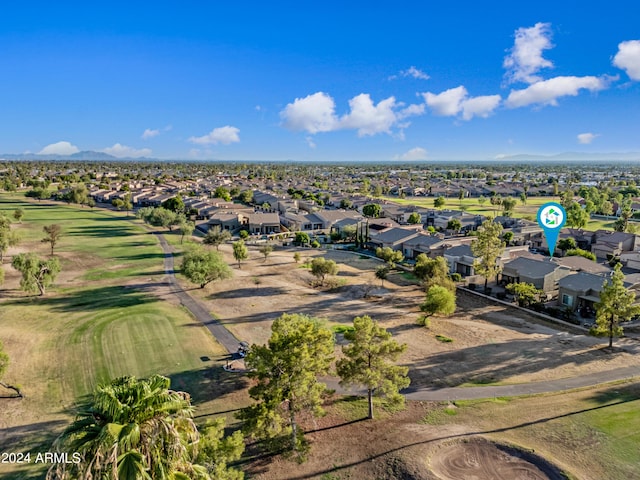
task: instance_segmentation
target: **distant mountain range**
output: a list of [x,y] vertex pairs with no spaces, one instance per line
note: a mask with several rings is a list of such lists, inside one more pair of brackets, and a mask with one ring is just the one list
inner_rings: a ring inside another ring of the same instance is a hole
[[[484,160],[492,162],[526,162],[530,161],[549,162],[584,161],[601,162],[615,161],[640,162],[640,152],[621,152],[599,153],[573,152],[565,152],[552,155],[530,154],[501,155],[494,158]],[[62,161],[66,160],[87,161],[162,161],[162,159],[146,157],[116,157],[107,153],[88,150],[79,152],[69,155],[60,155],[56,154],[44,155],[32,153],[10,154],[0,154],[0,160],[41,160]],[[460,160],[430,159],[418,163],[467,162],[469,160]],[[246,162],[263,162],[260,160],[242,160]],[[388,160],[372,160],[372,162],[388,162]],[[190,160],[172,159],[172,161],[196,161]],[[211,159],[199,161],[224,161]],[[285,160],[291,162],[296,160]]]
[[52,160],[56,161],[65,160],[94,161],[133,161],[137,160],[142,161],[153,161],[158,159],[144,157],[130,158],[131,157],[121,158],[103,152],[89,151],[81,151],[70,155],[64,155],[52,154],[44,155],[31,153],[15,154],[0,154],[0,160]]
[[620,152],[598,153],[574,152],[565,152],[560,154],[548,155],[525,154],[507,155],[496,157],[495,160],[520,162],[521,161],[606,161],[640,161],[640,152]]

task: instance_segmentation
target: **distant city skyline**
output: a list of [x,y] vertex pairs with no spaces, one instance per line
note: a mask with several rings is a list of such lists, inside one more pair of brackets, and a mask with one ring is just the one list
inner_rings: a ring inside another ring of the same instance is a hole
[[0,98],[0,152],[69,155],[82,151],[103,152],[117,157],[177,159],[341,161],[492,160],[520,154],[551,155],[567,152],[640,152],[640,36],[633,3],[623,0],[607,10],[593,1],[574,6],[543,1],[519,10],[506,1],[488,6],[472,2],[450,4],[359,2],[326,2],[311,6],[293,2],[216,4],[208,2],[115,2],[94,5],[90,2],[36,3],[3,5],[0,57],[3,67]]

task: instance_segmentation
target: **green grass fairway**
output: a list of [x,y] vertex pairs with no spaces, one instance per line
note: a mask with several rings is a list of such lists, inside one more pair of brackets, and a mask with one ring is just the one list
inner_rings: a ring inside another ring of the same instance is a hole
[[[232,379],[221,378],[224,351],[204,326],[195,321],[185,309],[157,294],[164,288],[163,254],[156,237],[140,224],[125,217],[123,213],[65,205],[53,202],[31,203],[18,196],[0,195],[0,211],[11,215],[18,206],[26,210],[22,223],[13,225],[21,234],[20,251],[35,251],[45,258],[49,253],[49,245],[41,242],[43,226],[53,223],[62,225],[63,235],[54,253],[61,259],[62,271],[55,284],[44,297],[30,296],[18,290],[18,275],[9,267],[10,259],[5,259],[6,283],[0,289],[0,337],[10,358],[10,365],[4,377],[7,383],[19,385],[27,397],[22,400],[0,400],[0,442],[3,451],[44,451],[49,448],[52,436],[68,423],[75,404],[98,384],[121,375],[147,376],[156,373],[171,376],[174,388],[190,392],[200,415],[231,409],[227,400],[213,406],[212,399],[245,386]],[[0,478],[42,478],[33,469],[0,465]]]

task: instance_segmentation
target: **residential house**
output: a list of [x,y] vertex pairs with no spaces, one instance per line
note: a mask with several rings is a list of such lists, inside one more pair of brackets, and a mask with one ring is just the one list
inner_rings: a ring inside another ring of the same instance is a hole
[[594,305],[600,301],[599,296],[607,277],[590,273],[583,272],[579,272],[560,279],[558,283],[559,287],[558,305],[562,307],[569,308],[573,311],[579,310],[582,314],[595,311]]
[[371,238],[370,243],[374,248],[381,247],[388,247],[394,250],[403,250],[403,244],[409,240],[418,237],[420,229],[405,228],[399,227],[393,227],[380,232],[374,236],[370,233]]
[[210,213],[207,223],[209,228],[214,226],[218,226],[222,230],[227,230],[232,232],[240,228],[242,224],[241,218],[239,214],[237,213],[225,211],[220,209],[216,209],[215,212]]
[[635,251],[640,244],[640,237],[631,233],[610,231],[606,230],[596,230],[596,241],[592,248],[592,252],[600,259],[605,259],[620,255],[622,252]]
[[449,269],[450,273],[457,273],[465,277],[475,275],[474,266],[475,257],[473,255],[470,244],[463,244],[454,246],[445,250],[443,256],[449,265]]
[[635,252],[623,252],[620,256],[620,260],[625,268],[631,270],[640,271],[640,252],[633,251]]
[[249,233],[254,234],[268,234],[277,233],[281,231],[279,214],[275,213],[268,213],[259,212],[241,216],[246,217],[246,224],[248,227]]
[[[572,256],[568,256],[560,258],[554,258],[554,261],[558,264],[569,268],[573,272],[584,272],[599,275],[607,275],[611,272],[611,268],[605,265],[593,261],[587,258],[577,255]],[[636,253],[639,257],[640,262],[640,253]]]
[[535,259],[522,256],[505,263],[502,272],[502,282],[507,284],[510,283],[528,283],[532,284],[538,289],[548,294],[555,292],[558,288],[558,281],[571,273],[570,267],[559,265],[550,259]]
[[596,240],[596,232],[581,229],[571,228],[563,228],[560,232],[559,239],[572,238],[575,240],[578,248],[588,251],[592,251],[592,246]]
[[431,258],[442,255],[444,252],[445,243],[442,238],[424,233],[420,232],[417,236],[412,237],[402,243],[402,249],[404,257],[408,259],[415,259],[420,254],[424,254]]

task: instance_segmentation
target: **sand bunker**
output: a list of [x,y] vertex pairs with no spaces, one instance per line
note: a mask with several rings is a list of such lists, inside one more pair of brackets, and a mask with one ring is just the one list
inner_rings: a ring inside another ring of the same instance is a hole
[[511,447],[494,443],[481,438],[475,438],[467,441],[443,444],[430,458],[430,467],[433,473],[443,480],[562,480],[566,478],[558,469],[548,462],[534,454]]

